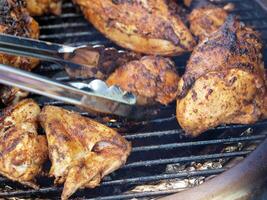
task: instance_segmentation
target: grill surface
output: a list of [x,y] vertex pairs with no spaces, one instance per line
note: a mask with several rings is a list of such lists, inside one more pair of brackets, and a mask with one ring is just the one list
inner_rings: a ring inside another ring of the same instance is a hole
[[[267,120],[259,122],[252,126],[246,125],[230,125],[220,126],[208,131],[197,138],[189,138],[184,135],[175,118],[175,103],[171,105],[162,107],[159,115],[148,121],[136,122],[130,122],[110,120],[107,125],[118,129],[123,136],[133,143],[133,150],[126,165],[119,170],[104,178],[100,187],[93,189],[87,189],[78,191],[73,197],[80,197],[88,199],[110,200],[115,199],[125,199],[161,196],[175,192],[194,186],[212,176],[224,172],[229,166],[230,161],[242,158],[249,154],[257,145],[267,137]],[[41,17],[38,20],[41,26],[41,35],[40,39],[60,43],[75,45],[89,44],[94,45],[102,44],[108,47],[115,46],[112,42],[106,39],[90,25],[84,19],[81,13],[69,2],[63,3],[63,13],[60,17],[50,16]],[[37,197],[55,199],[59,198],[62,188],[53,186],[53,179],[41,177],[38,182],[41,186],[39,190],[35,190],[27,188],[0,177],[0,197]],[[240,16],[242,21],[253,26],[262,33],[262,38],[265,44],[267,41],[267,14],[256,2],[249,0],[225,0],[216,3],[221,4],[232,1],[235,5],[234,13]],[[57,65],[47,63],[43,63],[35,72],[65,82],[71,81],[65,73],[62,67]],[[180,186],[166,187],[159,187],[153,190],[144,190],[136,188],[134,193],[132,190],[136,185],[142,185],[153,184],[155,187],[161,183],[171,184],[173,182],[180,183]],[[66,108],[75,109],[74,107],[49,99],[33,95],[32,97],[36,99],[41,105],[50,104],[61,106]],[[181,75],[183,73],[188,55],[173,58]],[[81,113],[85,116],[94,117],[87,113]],[[267,58],[266,55],[264,58],[266,63]],[[265,47],[265,55],[267,50]]]

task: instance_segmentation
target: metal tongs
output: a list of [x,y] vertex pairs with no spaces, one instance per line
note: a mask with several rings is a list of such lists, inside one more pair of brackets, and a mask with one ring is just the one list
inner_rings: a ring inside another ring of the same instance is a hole
[[[58,100],[68,103],[73,104],[86,110],[122,116],[129,116],[135,108],[136,98],[132,93],[122,91],[119,87],[115,86],[108,87],[105,82],[98,79],[92,81],[88,84],[80,82],[74,82],[67,85],[38,75],[5,65],[0,65],[0,83],[11,86],[17,87],[24,90],[49,97]],[[30,57],[34,57],[43,60],[63,63],[73,68],[78,68],[83,66],[79,63],[75,63],[65,58],[65,54],[74,53],[79,48],[84,48],[82,47],[72,47],[35,40],[12,36],[10,35],[0,34],[0,51],[7,54]]]

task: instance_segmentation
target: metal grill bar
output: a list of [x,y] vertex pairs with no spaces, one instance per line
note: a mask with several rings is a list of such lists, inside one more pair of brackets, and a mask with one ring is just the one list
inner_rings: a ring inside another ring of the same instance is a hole
[[[157,181],[171,179],[182,178],[186,178],[204,176],[208,176],[218,174],[223,172],[227,169],[221,168],[218,169],[204,170],[199,171],[185,172],[184,172],[172,174],[165,174],[154,176],[140,177],[136,178],[124,179],[109,181],[104,181],[100,184],[103,186],[110,186],[128,184],[134,184],[134,185],[147,182]],[[1,194],[1,197],[23,196],[28,195],[35,195],[41,193],[46,193],[57,192],[62,190],[62,187],[48,187],[46,188],[42,188],[38,190],[32,190],[13,192],[7,192],[3,194]]]
[[[128,135],[125,136],[125,138],[131,140],[131,139],[142,138],[157,136],[158,137],[174,134],[179,134],[183,133],[183,130],[179,129],[176,129],[174,130],[160,131],[154,132],[140,133]],[[220,126],[209,130],[215,130],[228,129],[247,128],[252,127],[249,125],[226,125],[224,126]],[[259,122],[254,125],[254,127],[259,126],[267,125],[267,121],[262,121],[264,122]]]
[[85,32],[71,33],[66,33],[58,34],[44,35],[42,36],[41,34],[40,39],[49,39],[53,38],[51,39],[57,38],[72,37],[90,36],[94,36],[100,34],[96,31],[83,31]]
[[42,30],[49,29],[66,28],[70,28],[83,27],[87,27],[89,26],[88,22],[82,22],[78,23],[63,23],[50,25],[46,25],[40,26],[41,31]]
[[251,136],[234,138],[224,139],[209,140],[205,141],[189,142],[179,143],[165,144],[149,146],[138,147],[134,147],[132,150],[132,152],[148,151],[159,150],[164,150],[178,148],[185,147],[198,146],[205,145],[224,144],[234,143],[248,141],[257,141],[259,142],[266,138],[266,135],[258,135],[254,136]]
[[67,14],[62,14],[59,16],[52,16],[54,15],[48,16],[43,16],[39,18],[39,21],[45,21],[53,19],[57,19],[72,18],[82,17],[84,16],[80,13],[65,13]]
[[123,168],[143,167],[147,167],[155,165],[167,164],[171,164],[185,162],[199,161],[208,160],[213,160],[223,158],[227,158],[236,157],[245,156],[251,152],[252,151],[242,151],[240,152],[235,152],[225,153],[213,154],[197,156],[181,157],[176,157],[168,159],[151,160],[136,162],[126,164]]

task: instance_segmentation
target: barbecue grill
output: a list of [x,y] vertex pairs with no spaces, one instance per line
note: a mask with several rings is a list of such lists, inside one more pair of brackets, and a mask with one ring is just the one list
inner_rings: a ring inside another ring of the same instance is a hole
[[[74,194],[72,198],[78,198],[105,200],[138,198],[139,199],[149,199],[170,194],[193,187],[227,170],[233,165],[240,161],[253,151],[267,136],[267,120],[259,122],[253,125],[224,125],[211,129],[197,138],[191,138],[186,136],[178,124],[175,117],[175,103],[160,107],[160,112],[149,120],[141,121],[128,121],[121,119],[111,119],[101,118],[85,112],[81,112],[82,115],[94,118],[118,130],[128,140],[132,142],[133,150],[125,166],[104,178],[100,186],[94,189],[83,189]],[[83,17],[81,12],[68,0],[63,5],[63,13],[59,16],[44,16],[37,19],[41,27],[41,34],[40,39],[53,42],[77,46],[85,44],[96,45],[102,45],[119,48],[93,28]],[[41,188],[37,190],[27,188],[0,176],[0,197],[5,198],[40,198],[59,199],[63,187],[53,186],[53,178],[41,177],[37,180]],[[225,0],[214,2],[221,5],[232,1],[235,5],[233,13],[240,16],[241,21],[253,26],[262,33],[262,40],[267,44],[267,13],[256,1],[246,0]],[[34,72],[62,82],[68,82],[72,81],[66,74],[62,66],[44,62]],[[76,110],[73,106],[69,105],[43,97],[31,95],[41,106],[49,104],[60,106],[69,109]],[[173,58],[179,71],[182,75],[189,55],[184,55]],[[267,55],[263,59],[267,64]],[[50,169],[48,164],[45,169]],[[267,52],[266,47],[263,53]]]

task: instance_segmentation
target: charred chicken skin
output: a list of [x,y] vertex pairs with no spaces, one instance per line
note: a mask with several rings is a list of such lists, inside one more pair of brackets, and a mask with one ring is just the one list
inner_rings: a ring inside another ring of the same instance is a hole
[[0,120],[0,174],[14,181],[17,181],[25,185],[35,188],[37,187],[35,183],[35,178],[41,171],[43,163],[46,161],[48,153],[47,148],[47,144],[45,136],[38,135],[37,130],[37,121],[40,110],[39,106],[32,99],[27,99],[22,101],[15,105],[6,108],[2,113]]
[[45,15],[43,14],[51,13],[55,15],[60,15],[61,13],[61,8],[62,0],[26,0],[27,4],[27,9],[29,12],[31,16],[36,16]]
[[52,165],[50,172],[50,175],[55,177],[55,183],[60,184],[65,182],[62,195],[62,199],[68,199],[77,189],[86,187],[89,188],[93,188],[99,185],[101,178],[121,167],[125,162],[131,151],[131,145],[115,131],[88,118],[82,117],[78,113],[72,112],[53,106],[45,106],[42,111],[39,118],[40,122],[46,133],[48,142],[49,154]]
[[137,104],[141,105],[152,104],[157,102],[166,105],[176,99],[177,91],[177,86],[179,79],[179,77],[176,71],[174,64],[170,59],[157,56],[146,56],[137,61],[132,61],[118,68],[106,81],[108,85],[116,85],[126,91],[134,93],[137,97]]
[[[37,22],[30,16],[25,7],[25,2],[22,0],[0,0],[0,33],[8,34],[25,37],[36,39],[38,39],[39,35],[39,27]],[[30,71],[37,66],[39,62],[37,59],[29,58],[18,56],[14,56],[0,53],[0,63],[5,64],[16,67],[26,70]],[[27,92],[23,92],[17,88],[13,88],[4,86],[1,86],[0,93],[0,97],[2,102],[7,104],[14,100],[18,100],[22,97],[27,96]]]
[[266,97],[266,89],[264,71],[264,67],[262,57],[262,44],[258,33],[252,29],[245,26],[230,16],[222,27],[217,31],[201,42],[194,50],[190,58],[184,75],[179,83],[178,90],[177,111],[177,118],[179,123],[184,130],[191,135],[196,136],[208,129],[223,124],[237,123],[244,124],[248,124],[253,123],[260,119],[266,117],[267,104],[263,102]]
[[127,63],[133,60],[140,59],[142,55],[132,52],[128,51],[124,51],[118,50],[114,48],[106,48],[103,46],[98,45],[93,47],[89,47],[89,46],[75,50],[75,54],[70,57],[66,56],[66,59],[69,59],[74,62],[82,65],[82,68],[75,68],[65,67],[66,71],[71,78],[97,78],[103,80],[107,78],[117,67]]
[[95,27],[107,37],[122,47],[141,53],[161,55],[177,55],[186,52],[191,51],[195,44],[193,37],[188,29],[177,14],[179,9],[174,0],[170,0],[166,1],[162,0],[135,0],[131,1],[123,0],[72,0],[80,6],[87,20],[92,23]]
[[[0,0],[0,6],[1,4],[0,13],[1,17],[0,22],[0,32],[5,34],[9,34],[17,36],[27,37],[29,38],[38,39],[39,35],[39,27],[37,22],[30,16],[25,7],[25,2],[22,0]],[[0,54],[0,63],[9,65],[20,68],[26,70],[30,70],[34,68],[39,62],[35,59],[17,56],[11,56],[4,54]]]
[[229,14],[227,13],[233,9],[233,4],[228,4],[222,8],[208,3],[198,7],[194,9],[193,10],[188,17],[188,20],[190,24],[190,30],[193,34],[194,35],[198,37],[200,41],[204,39],[210,35],[212,33],[216,31],[223,25],[227,18]]

